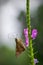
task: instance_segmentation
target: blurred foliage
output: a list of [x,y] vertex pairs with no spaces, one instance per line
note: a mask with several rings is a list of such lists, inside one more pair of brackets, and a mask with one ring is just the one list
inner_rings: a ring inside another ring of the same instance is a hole
[[[34,41],[37,43],[37,47],[36,47],[38,51],[37,57],[39,58],[40,62],[40,64],[38,65],[43,65],[43,5],[42,5],[38,8],[37,12],[38,24],[37,23],[38,34],[37,39]],[[39,53],[39,57],[38,55]]]
[[37,14],[38,12],[38,23],[37,27],[38,31],[38,36],[36,41],[38,45],[38,49],[40,54],[43,56],[43,5],[41,5],[38,9]]
[[26,23],[27,25],[26,20],[26,13],[23,11],[21,11],[18,17],[18,20],[22,22],[23,24],[23,28],[26,28],[27,27]]
[[16,59],[15,55],[14,50],[12,50],[4,46],[1,46],[0,49],[0,65],[16,65]]

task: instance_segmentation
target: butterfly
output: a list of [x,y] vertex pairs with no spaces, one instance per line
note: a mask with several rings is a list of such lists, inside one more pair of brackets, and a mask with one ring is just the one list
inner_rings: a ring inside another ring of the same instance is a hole
[[24,43],[23,43],[21,39],[19,39],[15,38],[16,46],[16,56],[18,56],[24,51],[25,51],[26,48]]

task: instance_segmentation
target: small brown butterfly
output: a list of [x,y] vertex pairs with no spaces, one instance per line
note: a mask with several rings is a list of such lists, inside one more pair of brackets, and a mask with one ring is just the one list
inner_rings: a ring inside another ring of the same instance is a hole
[[16,44],[16,56],[20,56],[18,55],[21,54],[24,50],[25,52],[25,48],[26,48],[24,44],[21,39],[19,39],[15,38]]

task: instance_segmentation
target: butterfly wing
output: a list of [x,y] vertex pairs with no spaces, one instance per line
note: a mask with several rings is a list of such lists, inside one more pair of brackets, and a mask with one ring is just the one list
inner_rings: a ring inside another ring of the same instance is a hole
[[25,49],[25,45],[23,43],[21,39],[16,39],[18,38],[15,39],[16,43],[16,56],[17,56],[22,53]]

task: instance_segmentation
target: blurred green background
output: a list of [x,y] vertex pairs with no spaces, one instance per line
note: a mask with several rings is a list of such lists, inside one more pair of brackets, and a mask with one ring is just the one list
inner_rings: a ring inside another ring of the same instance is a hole
[[[38,30],[38,35],[36,39],[34,41],[33,39],[33,44],[34,52],[38,52],[35,54],[35,58],[37,58],[39,62],[39,63],[35,65],[43,65],[43,4],[41,4],[37,9],[35,12],[34,10],[30,17],[31,19],[31,23],[32,29],[35,28]],[[0,65],[28,65],[28,59],[26,53],[26,51],[25,51],[17,58],[15,54],[16,53],[16,49],[12,49],[6,46],[2,46],[4,45],[0,46]],[[26,13],[24,11],[20,11],[20,13],[17,18],[19,21],[23,23],[23,29],[27,27],[26,22]],[[24,39],[24,37],[22,36],[23,41]]]

